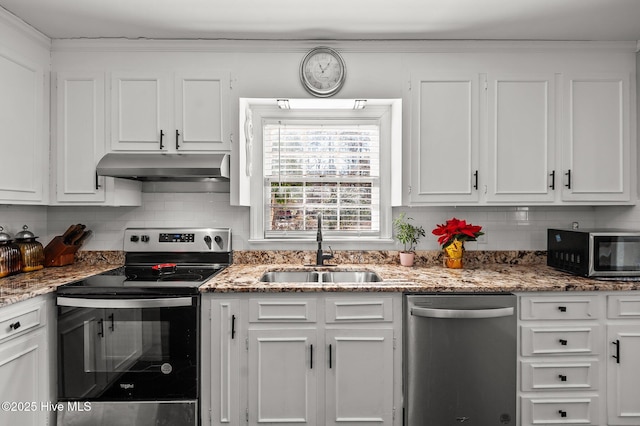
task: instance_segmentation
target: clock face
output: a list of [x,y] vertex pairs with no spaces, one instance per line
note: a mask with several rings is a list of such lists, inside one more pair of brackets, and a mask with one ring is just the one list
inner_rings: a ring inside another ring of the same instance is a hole
[[315,96],[324,97],[332,96],[339,91],[345,81],[346,71],[344,62],[340,55],[333,49],[325,47],[320,47],[312,50],[303,58],[300,69],[301,79],[305,89]]

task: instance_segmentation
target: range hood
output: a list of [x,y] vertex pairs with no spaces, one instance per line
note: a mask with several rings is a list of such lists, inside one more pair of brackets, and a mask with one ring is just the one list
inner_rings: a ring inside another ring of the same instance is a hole
[[129,179],[147,182],[228,182],[230,165],[229,154],[189,154],[147,153],[108,153],[97,163],[97,175],[104,176]]

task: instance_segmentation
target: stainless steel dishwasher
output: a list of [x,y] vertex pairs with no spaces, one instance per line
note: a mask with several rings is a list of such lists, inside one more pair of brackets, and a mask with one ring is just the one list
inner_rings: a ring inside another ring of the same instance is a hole
[[405,426],[443,426],[464,424],[484,426],[516,424],[516,377],[517,331],[516,296],[509,294],[467,294],[453,295],[432,294],[428,295],[406,295],[404,303],[405,348],[404,354]]

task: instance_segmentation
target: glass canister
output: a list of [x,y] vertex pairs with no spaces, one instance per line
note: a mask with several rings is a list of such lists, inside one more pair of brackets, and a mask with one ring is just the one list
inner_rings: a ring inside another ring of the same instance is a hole
[[3,232],[3,227],[0,226],[0,278],[4,277],[11,274],[16,273],[21,271],[22,267],[21,255],[19,247],[13,243],[13,240],[9,234]]
[[16,243],[20,249],[22,262],[22,272],[28,272],[38,270],[44,268],[44,264],[45,260],[44,255],[44,248],[40,242],[36,241],[36,236],[28,230],[27,224],[23,226],[23,231],[17,233],[15,237]]

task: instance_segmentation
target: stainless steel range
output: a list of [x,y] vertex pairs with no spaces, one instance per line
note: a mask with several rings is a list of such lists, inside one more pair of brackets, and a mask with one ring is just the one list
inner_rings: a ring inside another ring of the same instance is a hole
[[60,287],[57,291],[58,319],[58,381],[59,401],[70,407],[58,413],[58,425],[121,425],[152,426],[165,425],[199,425],[199,287],[226,267],[232,262],[231,231],[227,228],[132,228],[124,232],[125,267]]

